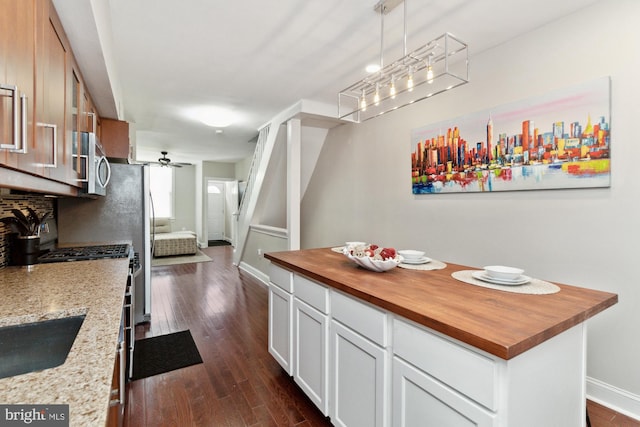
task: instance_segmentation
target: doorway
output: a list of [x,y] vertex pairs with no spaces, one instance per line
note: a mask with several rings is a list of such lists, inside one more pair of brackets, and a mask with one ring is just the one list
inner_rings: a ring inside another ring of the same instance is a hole
[[209,241],[224,240],[225,218],[225,186],[223,182],[210,180],[207,183],[207,219],[208,239]]

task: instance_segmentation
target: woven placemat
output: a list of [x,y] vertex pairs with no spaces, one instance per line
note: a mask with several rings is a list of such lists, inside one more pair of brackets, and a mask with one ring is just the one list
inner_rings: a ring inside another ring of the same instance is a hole
[[478,270],[462,270],[451,273],[451,276],[455,279],[470,284],[487,288],[508,292],[524,294],[551,294],[559,292],[560,288],[556,285],[542,280],[533,278],[527,283],[520,285],[499,285],[486,282],[473,278],[471,273]]
[[411,270],[438,270],[446,268],[446,264],[440,261],[431,259],[432,260],[424,264],[417,264],[419,265],[414,264],[400,263],[398,267]]

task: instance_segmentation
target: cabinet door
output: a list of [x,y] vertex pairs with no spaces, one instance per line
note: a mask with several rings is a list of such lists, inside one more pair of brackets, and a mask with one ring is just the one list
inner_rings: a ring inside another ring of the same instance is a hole
[[332,362],[332,408],[331,419],[334,425],[344,427],[380,427],[389,425],[389,406],[390,386],[387,380],[388,360],[387,351],[334,320],[331,324]]
[[328,415],[328,316],[294,297],[294,379],[307,395],[324,415]]
[[393,400],[392,405],[393,425],[399,427],[474,427],[497,427],[496,415],[471,401],[399,358],[393,357]]
[[292,327],[292,295],[284,291],[272,283],[269,286],[269,333],[268,340],[269,352],[290,376],[292,373]]
[[36,92],[37,96],[36,115],[36,144],[40,153],[40,162],[45,169],[44,175],[54,180],[76,185],[78,176],[73,167],[72,144],[66,132],[67,126],[67,75],[67,66],[71,56],[62,27],[58,20],[55,10],[49,1],[43,1],[37,34],[38,44],[36,75]]
[[35,174],[42,170],[37,164],[33,145],[34,91],[34,66],[36,1],[32,0],[17,1],[13,0],[0,0],[0,70],[0,83],[3,87],[0,91],[0,147],[0,164]]

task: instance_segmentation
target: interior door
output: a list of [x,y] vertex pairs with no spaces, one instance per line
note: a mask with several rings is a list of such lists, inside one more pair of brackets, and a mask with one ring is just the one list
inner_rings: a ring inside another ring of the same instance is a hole
[[225,198],[225,188],[224,183],[216,181],[208,181],[208,194],[207,198],[208,208],[208,240],[223,240],[224,236]]

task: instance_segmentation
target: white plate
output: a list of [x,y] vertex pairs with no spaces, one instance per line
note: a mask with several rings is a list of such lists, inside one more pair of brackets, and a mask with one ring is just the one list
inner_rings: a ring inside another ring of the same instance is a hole
[[402,263],[407,264],[416,265],[425,264],[431,261],[431,259],[427,257],[421,257],[423,258],[413,259],[407,259],[405,258]]
[[523,275],[518,279],[516,280],[498,279],[490,277],[486,275],[485,271],[481,271],[474,271],[471,273],[472,277],[482,281],[494,284],[505,285],[509,285],[513,286],[520,285],[527,283],[532,279],[527,276]]

